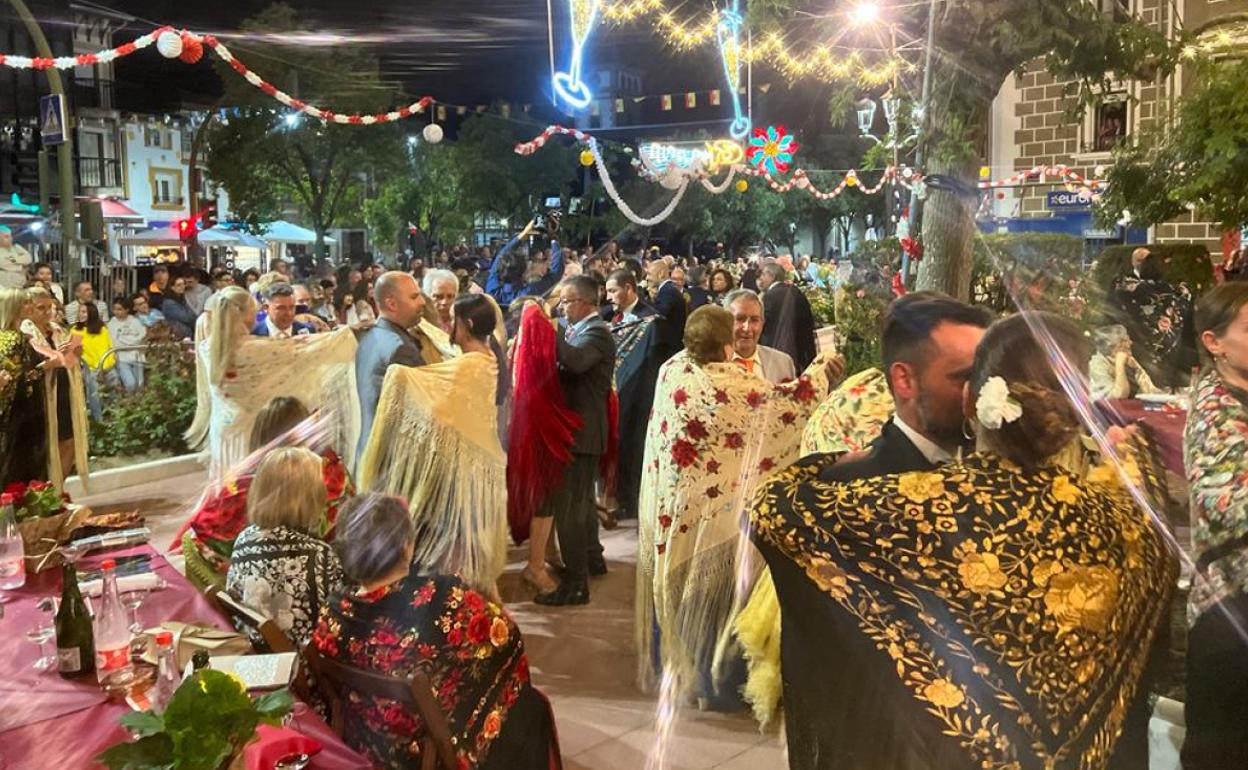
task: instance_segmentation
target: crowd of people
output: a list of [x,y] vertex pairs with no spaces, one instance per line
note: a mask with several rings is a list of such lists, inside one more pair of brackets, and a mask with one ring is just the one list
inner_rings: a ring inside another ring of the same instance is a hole
[[[651,252],[627,256],[614,243],[581,254],[531,225],[494,253],[457,250],[392,271],[375,266],[297,278],[285,262],[255,277],[167,269],[146,291],[102,307],[89,284],[74,287],[73,332],[57,324],[52,276],[33,270],[30,289],[0,289],[0,395],[6,447],[41,431],[60,472],[76,463],[74,438],[88,411],[83,371],[114,372],[123,387],[142,387],[142,341],[154,322],[195,343],[199,405],[187,439],[209,455],[209,482],[178,541],[193,583],[224,588],[269,618],[299,647],[384,674],[427,668],[464,767],[554,767],[551,707],[530,682],[521,631],[507,613],[498,587],[510,541],[528,547],[524,576],[538,605],[589,604],[595,579],[608,571],[600,531],[635,517],[638,531],[635,621],[639,686],[713,711],[751,707],[762,722],[783,718],[791,768],[1145,767],[1149,689],[1169,649],[1169,619],[1181,558],[1162,511],[1165,483],[1147,432],[1086,425],[1093,403],[1188,388],[1186,341],[1202,355],[1184,441],[1193,527],[1185,767],[1194,770],[1248,766],[1241,716],[1248,677],[1242,630],[1248,620],[1248,283],[1224,283],[1197,300],[1161,280],[1145,252],[1114,287],[1122,322],[1086,333],[1068,319],[1026,307],[1002,317],[936,293],[906,293],[883,312],[879,362],[852,377],[817,325],[802,285],[830,280],[804,259],[686,260]],[[380,767],[415,766],[421,724],[383,699],[353,699],[345,737]],[[5,451],[4,481],[37,477],[30,455]]]

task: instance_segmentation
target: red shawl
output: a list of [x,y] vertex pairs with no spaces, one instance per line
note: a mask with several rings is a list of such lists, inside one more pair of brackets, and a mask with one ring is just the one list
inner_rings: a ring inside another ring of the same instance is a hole
[[580,417],[566,406],[557,373],[556,330],[539,307],[531,305],[523,311],[513,362],[514,384],[507,467],[508,519],[513,539],[519,544],[528,538],[531,519],[547,496],[558,486],[564,469],[571,461],[570,449],[576,432],[583,425]]

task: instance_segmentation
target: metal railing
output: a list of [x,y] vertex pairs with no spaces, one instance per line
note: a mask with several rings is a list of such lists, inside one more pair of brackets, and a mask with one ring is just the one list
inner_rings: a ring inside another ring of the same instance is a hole
[[101,80],[90,78],[82,78],[72,81],[72,96],[74,108],[113,109],[115,104],[114,95],[114,83],[110,80]]
[[114,158],[80,157],[76,159],[79,182],[84,187],[122,187],[120,161]]

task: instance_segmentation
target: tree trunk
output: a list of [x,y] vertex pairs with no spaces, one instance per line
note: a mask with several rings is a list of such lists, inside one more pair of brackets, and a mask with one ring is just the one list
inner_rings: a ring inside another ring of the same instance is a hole
[[[972,271],[974,239],[976,235],[974,218],[975,202],[949,191],[929,189],[923,209],[922,224],[922,238],[924,254],[919,264],[917,289],[942,292],[963,301],[969,301]],[[929,172],[955,177],[974,189],[973,163],[950,164],[934,161],[929,166]]]

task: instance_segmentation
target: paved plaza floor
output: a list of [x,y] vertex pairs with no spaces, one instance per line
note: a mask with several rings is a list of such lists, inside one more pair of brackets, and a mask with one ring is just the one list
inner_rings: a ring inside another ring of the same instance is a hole
[[[515,549],[501,588],[505,599],[524,635],[535,683],[553,702],[566,770],[645,770],[655,742],[655,699],[638,691],[634,683],[637,662],[633,648],[633,604],[636,528],[624,525],[615,531],[602,533],[610,574],[591,583],[592,602],[584,607],[550,608],[534,605],[531,592],[520,581],[523,553]],[[755,722],[746,714],[712,714],[689,708],[680,710],[663,766],[669,770],[772,770],[786,767],[778,733],[760,733]],[[165,551],[205,482],[202,472],[76,500],[100,512],[139,510],[147,517],[155,547]]]

